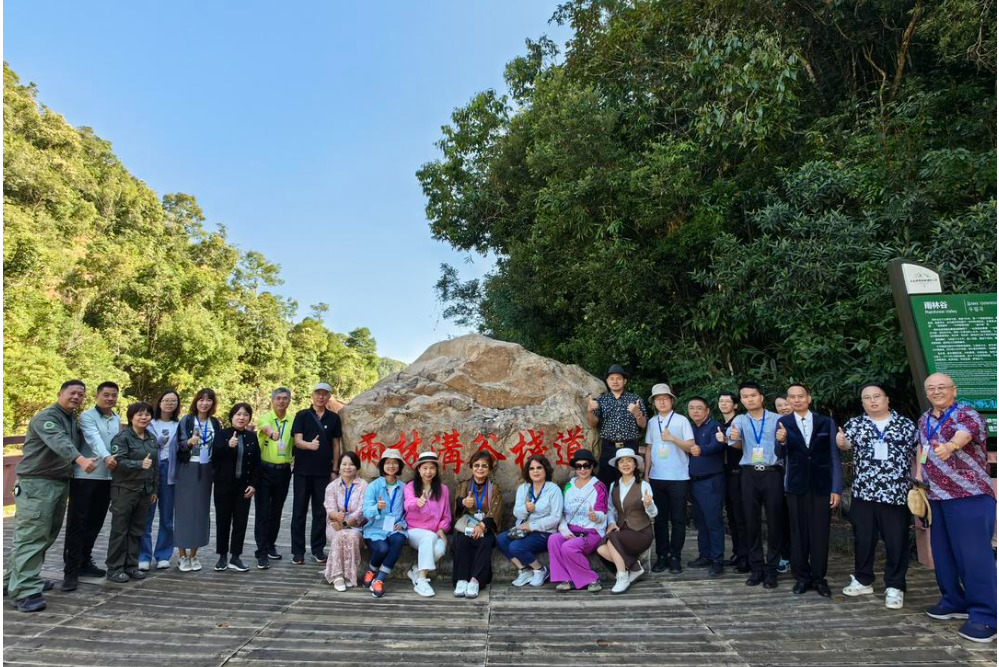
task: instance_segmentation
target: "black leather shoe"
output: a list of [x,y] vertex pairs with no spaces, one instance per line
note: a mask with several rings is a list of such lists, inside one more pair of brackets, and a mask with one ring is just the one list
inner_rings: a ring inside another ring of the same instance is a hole
[[738,564],[740,559],[737,554],[733,554],[729,559],[725,561],[724,565],[734,566]]
[[61,585],[61,590],[64,592],[71,592],[77,590],[78,586],[78,578],[74,575],[64,575],[63,581]]
[[792,590],[793,594],[799,595],[803,594],[811,589],[811,585],[806,583],[796,582]]
[[709,576],[721,576],[724,572],[724,564],[720,561],[711,564],[709,571]]
[[668,559],[660,556],[652,567],[652,572],[656,573],[660,573],[665,571],[668,567]]
[[678,574],[682,572],[681,562],[680,558],[671,558],[669,562],[669,573],[674,574]]
[[777,577],[774,575],[767,575],[764,580],[763,585],[764,589],[775,589],[778,584]]
[[764,576],[762,572],[755,572],[746,580],[745,584],[748,586],[758,586],[764,582]]
[[710,559],[703,556],[700,556],[694,560],[687,563],[687,566],[691,568],[703,568],[710,567],[711,563]]
[[741,573],[747,573],[751,571],[751,567],[749,564],[748,560],[743,559],[738,561],[736,566],[736,570]]
[[825,582],[819,582],[814,584],[814,587],[816,591],[820,596],[828,598],[831,597],[831,591],[829,585]]

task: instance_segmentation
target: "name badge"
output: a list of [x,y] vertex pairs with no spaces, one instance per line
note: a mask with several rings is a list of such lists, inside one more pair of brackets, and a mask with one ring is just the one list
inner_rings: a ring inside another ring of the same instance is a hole
[[664,443],[659,445],[658,451],[658,455],[657,453],[659,459],[668,459],[669,447]]
[[879,441],[875,443],[874,452],[874,458],[877,460],[883,461],[888,459],[888,444],[884,441]]
[[753,447],[751,455],[751,459],[752,463],[756,465],[763,464],[764,460],[764,449],[761,447]]
[[484,513],[480,512],[476,512],[473,516],[477,520],[481,522],[484,518],[485,517]]
[[390,533],[394,532],[395,528],[396,522],[395,518],[390,515],[383,518],[383,531]]
[[280,456],[284,456],[286,451],[286,444],[283,439],[280,439],[277,444],[277,451]]

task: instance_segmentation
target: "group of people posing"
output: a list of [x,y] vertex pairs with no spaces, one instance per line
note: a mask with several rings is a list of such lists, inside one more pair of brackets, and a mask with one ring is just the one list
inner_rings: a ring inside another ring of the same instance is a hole
[[[992,641],[996,625],[996,572],[991,543],[997,505],[988,472],[985,422],[972,408],[956,402],[956,387],[946,375],[929,376],[925,388],[932,407],[915,423],[891,410],[885,389],[874,383],[859,388],[864,413],[838,427],[832,418],[812,411],[809,388],[794,382],[781,397],[781,414],[765,409],[762,387],[751,381],[717,398],[718,420],[707,398],[688,398],[685,416],[673,410],[676,398],[668,384],[654,385],[649,414],[641,397],[626,390],[628,372],[614,364],[605,376],[609,391],[587,402],[588,421],[600,434],[600,457],[583,448],[571,454],[572,479],[561,489],[553,481],[553,465],[542,455],[527,457],[515,495],[512,525],[504,526],[503,490],[492,478],[496,462],[488,451],[475,452],[468,461],[472,474],[450,494],[434,452],[420,453],[412,480],[402,480],[406,465],[398,449],[384,450],[375,480],[362,480],[357,454],[342,450],[339,415],[328,409],[330,385],[316,385],[310,407],[289,418],[290,391],[280,387],[271,395],[271,409],[254,421],[250,404],[233,405],[225,429],[215,415],[218,401],[210,388],[197,393],[183,416],[178,392],[165,391],[154,404],[134,403],[126,410],[127,426],[121,428],[114,410],[119,388],[108,382],[98,387],[95,407],[75,419],[86,392],[82,381],[64,383],[57,402],[31,420],[17,474],[15,547],[4,574],[5,587],[23,612],[45,608],[40,563],[59,532],[69,497],[63,590],[75,590],[80,576],[104,576],[116,584],[144,578],[149,567],[168,568],[175,548],[181,572],[201,569],[197,551],[210,542],[209,508],[215,499],[217,570],[249,570],[242,557],[250,503],[255,502],[255,561],[261,570],[283,556],[274,547],[289,486],[293,488],[291,559],[304,564],[307,545],[314,562],[325,563],[325,579],[338,591],[363,584],[375,598],[385,596],[388,579],[407,542],[417,555],[408,575],[418,596],[433,596],[432,576],[451,543],[453,596],[472,599],[491,581],[494,546],[518,569],[513,586],[542,586],[550,579],[559,591],[602,589],[588,558],[595,551],[614,573],[613,595],[623,593],[644,573],[641,556],[655,544],[654,572],[680,573],[689,498],[697,531],[697,558],[687,564],[720,576],[727,564],[749,574],[746,585],[776,588],[782,549],[788,549],[795,594],[831,595],[826,577],[830,524],[844,489],[840,451],[853,450],[852,508],[856,553],[855,570],[843,592],[850,597],[873,594],[875,549],[879,538],[886,544],[886,607],[903,607],[910,523],[907,495],[914,482],[927,486],[933,521],[931,538],[941,601],[926,612],[934,618],[965,618],[960,635],[976,641]],[[110,504],[112,523],[105,572],[90,555]],[[727,513],[734,554],[726,561],[723,514]],[[371,560],[361,564],[361,541],[366,542]],[[311,530],[306,544],[306,516],[311,508]]]

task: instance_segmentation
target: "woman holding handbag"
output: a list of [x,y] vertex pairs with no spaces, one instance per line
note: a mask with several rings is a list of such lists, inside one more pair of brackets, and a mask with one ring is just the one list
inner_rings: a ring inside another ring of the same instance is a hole
[[502,493],[496,484],[489,479],[495,464],[493,457],[488,451],[478,451],[469,458],[469,465],[472,471],[472,478],[458,485],[455,500],[454,516],[458,517],[454,527],[452,580],[455,586],[454,597],[477,598],[481,586],[487,586],[492,578],[491,557],[502,514]]
[[546,550],[549,536],[557,527],[562,518],[563,499],[560,490],[551,480],[553,473],[552,465],[544,455],[535,455],[528,458],[522,474],[525,481],[518,489],[513,514],[519,523],[497,538],[497,548],[520,570],[512,585],[521,587],[529,583],[536,587],[542,586],[550,573],[537,559],[536,555]]
[[595,551],[604,537],[607,519],[607,488],[595,476],[597,461],[590,450],[581,449],[574,453],[569,465],[575,472],[574,478],[565,486],[563,495],[564,515],[557,532],[552,534],[548,540],[552,581],[557,583],[556,590],[565,592],[573,589],[595,592],[601,590],[598,574],[590,567],[587,556]]

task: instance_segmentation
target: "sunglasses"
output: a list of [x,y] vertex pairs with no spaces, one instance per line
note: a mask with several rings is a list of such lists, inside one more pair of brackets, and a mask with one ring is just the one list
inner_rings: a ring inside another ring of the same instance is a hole
[[579,470],[586,469],[590,469],[593,467],[592,463],[584,462],[582,463],[577,463],[573,465],[573,468]]

